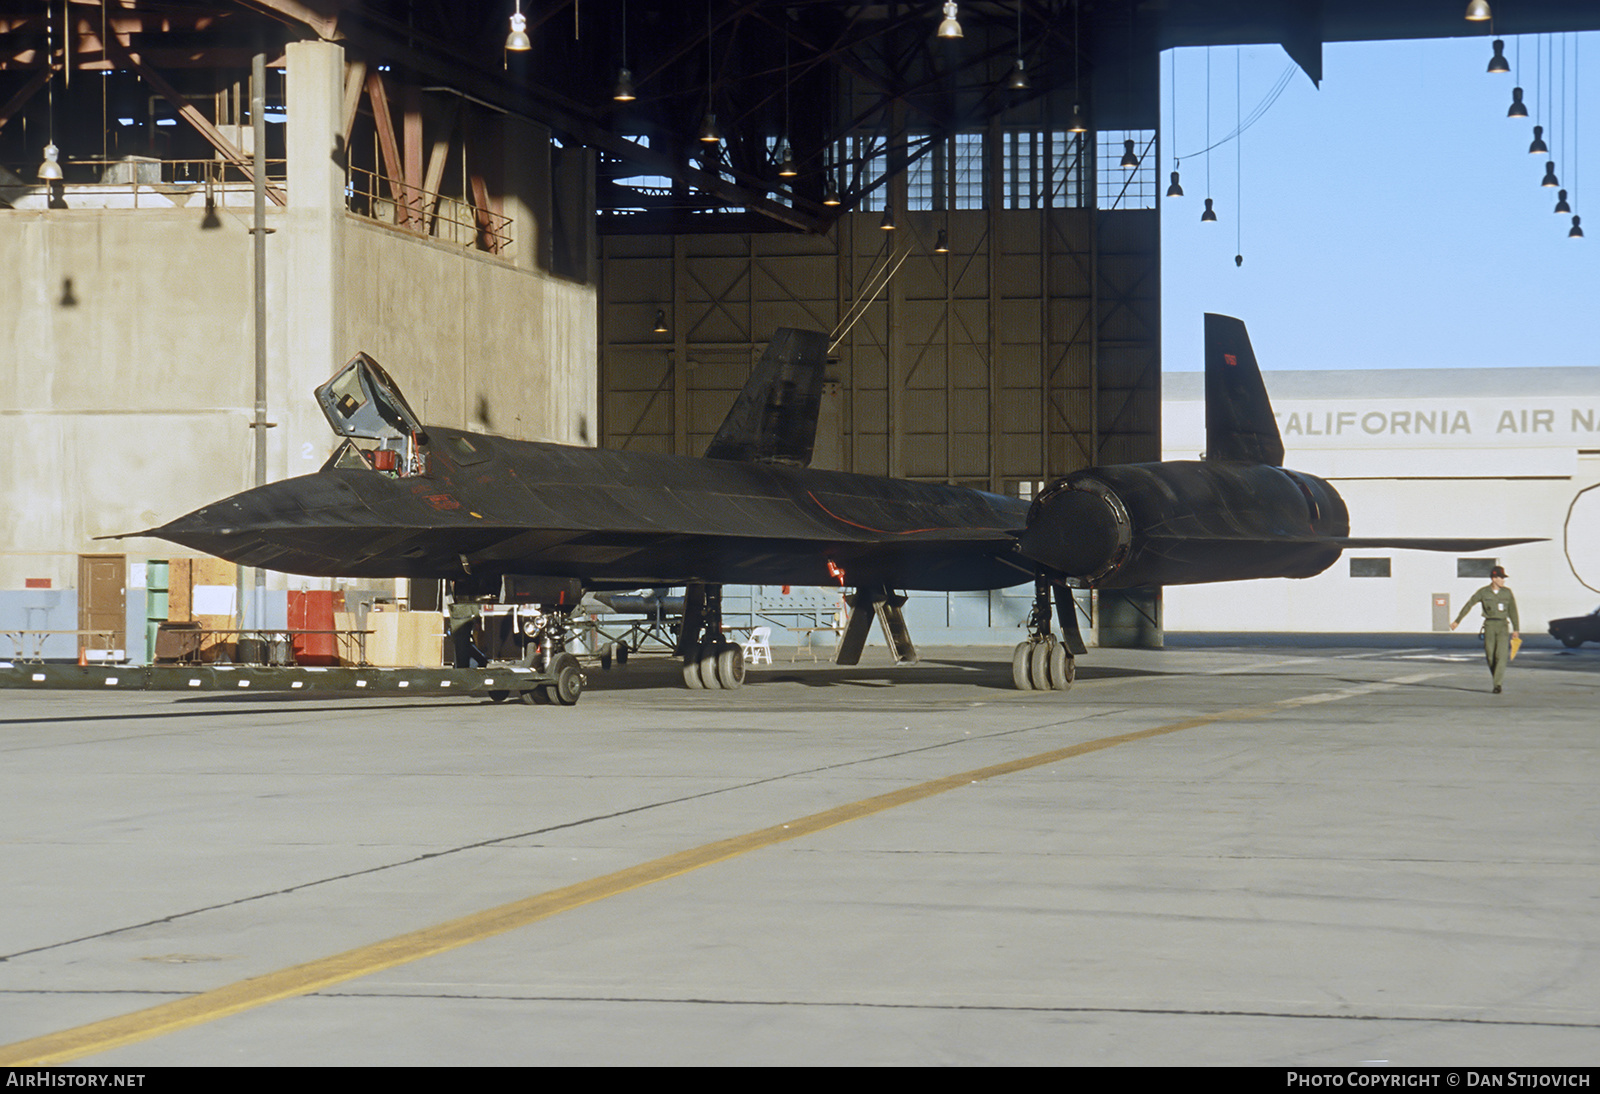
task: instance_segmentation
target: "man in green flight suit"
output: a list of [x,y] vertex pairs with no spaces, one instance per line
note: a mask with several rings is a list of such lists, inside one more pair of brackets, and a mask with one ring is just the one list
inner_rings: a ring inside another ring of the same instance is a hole
[[1490,584],[1478,590],[1462,607],[1451,627],[1452,632],[1475,604],[1482,605],[1484,624],[1483,632],[1485,653],[1492,676],[1494,694],[1501,693],[1505,669],[1510,659],[1510,645],[1512,638],[1519,638],[1520,622],[1514,594],[1504,585],[1508,575],[1502,567],[1496,566],[1490,570]]

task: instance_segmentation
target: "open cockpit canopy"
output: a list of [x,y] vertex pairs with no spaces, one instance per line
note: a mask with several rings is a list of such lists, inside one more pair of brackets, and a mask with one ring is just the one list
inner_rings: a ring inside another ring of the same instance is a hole
[[[376,361],[360,352],[326,382],[314,390],[318,402],[332,429],[345,439],[323,469],[370,469],[401,478],[426,473],[428,436],[396,384]],[[363,447],[357,439],[376,442],[376,447]]]
[[328,381],[315,389],[315,395],[331,427],[341,436],[363,438],[381,441],[400,440],[426,444],[427,440],[419,420],[406,401],[398,386],[377,362],[364,353],[358,353]]

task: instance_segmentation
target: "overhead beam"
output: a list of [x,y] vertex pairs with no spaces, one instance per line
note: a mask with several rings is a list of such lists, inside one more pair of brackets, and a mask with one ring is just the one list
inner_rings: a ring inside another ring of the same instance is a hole
[[46,84],[53,75],[54,69],[46,68],[39,71],[0,108],[0,128]]
[[366,79],[367,94],[372,107],[374,121],[389,188],[396,207],[396,223],[403,227],[409,226],[412,212],[411,197],[400,152],[385,84],[380,73],[369,69]]
[[342,106],[342,131],[347,149],[351,138],[368,67],[365,62],[357,60],[347,63],[344,95]]
[[342,38],[339,27],[339,10],[346,5],[340,0],[325,0],[321,3],[309,3],[298,0],[238,0],[240,5],[268,15],[282,22],[309,28],[323,41],[336,41]]
[[[132,68],[226,159],[252,182],[256,179],[251,159],[247,157],[167,81],[152,68],[113,39],[106,43],[121,62]],[[281,189],[269,186],[266,194],[279,206],[286,206],[286,199]]]

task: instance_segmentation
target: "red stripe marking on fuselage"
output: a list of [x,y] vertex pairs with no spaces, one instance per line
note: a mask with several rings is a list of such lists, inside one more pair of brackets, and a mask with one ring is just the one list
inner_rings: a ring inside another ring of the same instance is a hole
[[833,512],[817,498],[814,493],[807,490],[807,494],[820,509],[829,516],[842,523],[877,534],[888,535],[904,535],[953,530],[947,527],[933,527],[899,531],[892,531],[875,528],[845,518]]

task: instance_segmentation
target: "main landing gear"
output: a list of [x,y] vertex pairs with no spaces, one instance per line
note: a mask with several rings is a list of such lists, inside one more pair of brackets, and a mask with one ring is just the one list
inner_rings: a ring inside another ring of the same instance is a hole
[[731,690],[742,687],[746,675],[743,649],[741,645],[727,641],[722,634],[722,585],[691,585],[686,588],[684,616],[675,653],[684,659],[683,680],[690,689]]
[[1019,690],[1069,690],[1075,679],[1075,655],[1085,652],[1070,589],[1063,586],[1054,586],[1055,605],[1062,632],[1060,638],[1051,632],[1051,585],[1042,575],[1035,580],[1035,602],[1028,621],[1029,637],[1014,649],[1012,661],[1013,682]]

